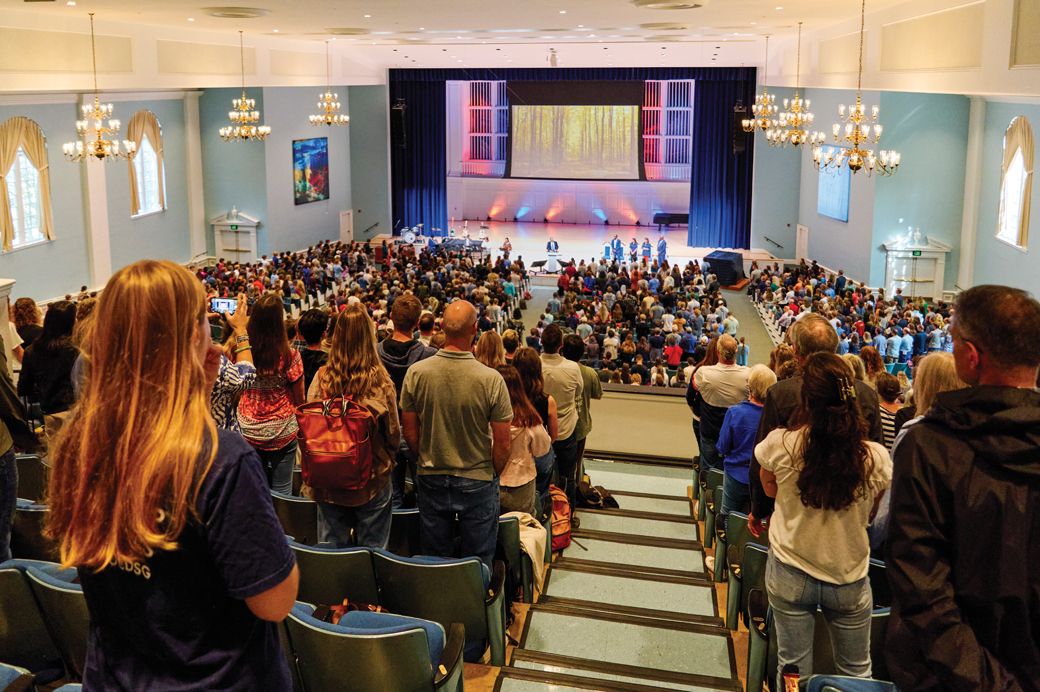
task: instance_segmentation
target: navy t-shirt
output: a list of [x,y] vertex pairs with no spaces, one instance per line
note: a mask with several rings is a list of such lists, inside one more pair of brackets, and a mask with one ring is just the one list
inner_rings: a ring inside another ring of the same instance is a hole
[[164,690],[290,690],[291,682],[286,660],[281,650],[276,624],[256,618],[243,600],[280,584],[291,573],[295,560],[273,508],[262,467],[254,450],[237,434],[219,430],[218,453],[197,497],[198,521],[190,520],[178,541],[179,550],[158,552],[137,563],[111,566],[99,573],[83,568],[78,571],[92,620],[83,682],[85,689]]

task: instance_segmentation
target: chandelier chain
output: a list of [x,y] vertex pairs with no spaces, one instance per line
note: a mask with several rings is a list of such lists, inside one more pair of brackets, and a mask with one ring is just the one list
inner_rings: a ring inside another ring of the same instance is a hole
[[865,24],[865,4],[866,0],[862,0],[861,5],[861,24],[859,42],[859,64],[857,86],[857,92],[861,91],[862,87],[863,59],[864,44]]
[[796,93],[800,88],[800,54],[801,36],[802,22],[798,22],[798,35],[796,57]]
[[243,93],[245,92],[244,67],[244,52],[243,35],[243,31],[239,29],[240,39],[240,66],[241,82]]
[[94,28],[94,13],[89,13],[91,30],[92,65],[93,71],[93,80],[95,96],[97,96],[98,92],[97,78],[96,55],[95,37]]

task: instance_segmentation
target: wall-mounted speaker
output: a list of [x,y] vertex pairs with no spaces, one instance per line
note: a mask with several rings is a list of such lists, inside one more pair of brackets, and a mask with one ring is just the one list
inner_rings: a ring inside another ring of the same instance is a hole
[[732,150],[734,155],[741,155],[746,152],[747,144],[747,133],[744,132],[742,121],[748,117],[748,110],[742,101],[738,101],[733,110],[733,117],[731,125]]
[[407,113],[407,105],[404,98],[397,98],[391,108],[391,116],[390,120],[391,128],[391,141],[396,148],[408,149],[408,143],[406,123]]

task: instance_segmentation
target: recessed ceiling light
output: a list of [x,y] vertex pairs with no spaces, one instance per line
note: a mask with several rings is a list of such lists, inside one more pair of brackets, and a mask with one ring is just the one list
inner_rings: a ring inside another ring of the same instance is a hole
[[223,6],[221,7],[206,7],[201,9],[208,15],[219,18],[236,19],[247,19],[260,17],[268,14],[269,10],[261,8],[242,7],[232,6]]
[[[188,17],[187,20],[189,22],[194,22],[195,20],[196,19],[192,17]],[[69,0],[71,1],[73,0]]]
[[774,8],[778,11],[781,11],[785,8],[782,6],[777,6]]
[[367,18],[371,18],[373,16],[370,14],[364,14],[363,17],[367,19]]
[[579,24],[577,28],[584,28],[584,25],[583,24]]
[[458,58],[457,63],[461,63],[464,61],[460,59],[459,60]]
[[757,22],[752,21],[751,23],[750,21],[750,25],[753,25],[751,26],[757,25]]
[[279,33],[279,29],[273,29],[273,33]]
[[559,14],[563,15],[567,14],[567,10],[561,10],[560,9]]
[[75,7],[77,3],[76,2],[75,0],[68,0],[66,3],[66,5],[71,7]]
[[425,27],[419,27],[418,31],[425,31]]

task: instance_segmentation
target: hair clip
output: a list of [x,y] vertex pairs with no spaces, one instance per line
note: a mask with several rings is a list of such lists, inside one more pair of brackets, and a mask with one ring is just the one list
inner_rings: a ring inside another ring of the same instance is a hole
[[846,378],[842,378],[839,380],[838,389],[840,398],[843,403],[856,399],[857,394],[853,382]]

